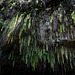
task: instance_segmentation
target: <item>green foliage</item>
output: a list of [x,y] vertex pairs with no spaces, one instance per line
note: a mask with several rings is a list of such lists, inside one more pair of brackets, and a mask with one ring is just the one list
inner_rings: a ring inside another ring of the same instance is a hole
[[74,21],[75,21],[75,12],[71,12],[73,13],[71,14]]
[[[56,67],[55,63],[56,63],[55,59],[57,60],[59,65],[62,64],[60,65],[64,64],[64,65],[66,64],[64,60],[68,61],[67,62],[69,61],[68,57],[69,59],[68,49],[63,47],[63,46],[59,48],[58,49],[58,44],[55,44],[57,45],[53,48],[55,49],[54,51],[50,50],[48,45],[47,43],[44,49],[43,47],[43,49],[38,46],[36,41],[35,38],[36,36],[37,38],[36,31],[36,27],[34,26],[32,26],[32,21],[34,18],[35,17],[31,17],[31,13],[26,12],[22,13],[19,13],[19,11],[16,15],[16,17],[15,15],[7,26],[4,32],[5,34],[7,31],[7,37],[8,41],[10,41],[9,38],[9,36],[11,40],[13,37],[11,36],[12,34],[15,30],[20,24],[23,20],[23,24],[20,26],[19,35],[18,33],[19,37],[18,35],[19,41],[19,57],[18,55],[19,61],[21,57],[21,61],[25,62],[25,65],[26,63],[28,67],[31,63],[31,65],[34,71],[36,69],[39,63],[39,59],[42,63],[42,61],[46,62],[49,61],[47,62],[51,65],[50,66],[54,72],[55,65]],[[57,38],[59,35],[59,31],[61,35],[62,34],[61,36],[63,36],[63,34],[61,33],[66,32],[65,27],[65,26],[62,22],[61,24],[63,15],[60,11],[60,13],[53,12],[53,13],[56,17],[57,14],[57,17],[60,22],[59,28],[58,29],[55,34]],[[12,66],[14,67],[16,62],[18,62],[14,53],[15,53],[16,49],[16,47],[13,51],[12,50],[8,56],[8,59],[11,60],[12,60]],[[70,55],[70,64],[71,68],[73,68],[72,61],[72,60],[75,56],[74,54],[72,58],[72,53],[70,52],[69,51]],[[7,6],[10,6],[10,9],[13,9],[11,8],[17,4],[15,3],[12,4],[12,1],[13,0],[9,0],[9,5]],[[4,26],[3,25],[3,21],[1,18],[0,23],[0,27]],[[51,15],[50,23],[52,23],[54,19],[53,15],[52,17]],[[75,19],[75,15],[73,11],[72,16],[72,18]],[[68,19],[66,16],[64,18],[65,22],[69,20]],[[37,12],[38,8],[34,8],[34,9],[31,10],[36,10]],[[73,28],[73,26],[70,27],[72,31]],[[60,8],[59,7],[58,11],[62,10]],[[73,35],[71,30],[72,39],[73,37]],[[5,8],[2,8],[2,12],[4,9]],[[56,55],[57,53],[57,57],[56,59]],[[73,62],[74,64],[75,66],[75,62]],[[12,7],[11,4],[13,5]],[[66,66],[65,69],[66,71]],[[48,23],[47,21],[46,23]],[[41,63],[40,65],[42,65]],[[51,30],[51,27],[50,28]]]
[[0,37],[3,31],[3,28],[4,24],[3,19],[0,19]]
[[[35,28],[36,27],[32,28],[31,21],[32,18],[29,16],[32,14],[26,14],[28,15],[24,17],[24,22],[22,26],[20,27],[19,36],[19,40],[20,48],[19,52],[21,56],[21,60],[27,64],[28,67],[31,63],[31,65],[34,71],[36,69],[39,63],[39,61],[40,59],[42,63],[43,60],[44,62],[48,61],[49,64],[50,62],[50,66],[54,72],[55,62],[56,64],[55,58],[56,60],[56,55],[54,54],[57,54],[57,59],[58,63],[62,65],[63,63],[65,66],[65,62],[64,61],[66,57],[66,61],[69,61],[68,58],[69,58],[68,55],[68,51],[66,47],[64,51],[63,45],[61,48],[60,46],[60,51],[57,43],[57,46],[56,44],[55,51],[53,51],[49,50],[48,45],[49,44],[46,44],[46,48],[41,49],[38,45],[37,47],[35,40],[33,43],[35,32]],[[26,13],[24,13],[19,16],[19,13],[17,13],[17,14],[11,21],[7,27],[8,31],[8,36],[10,36],[10,35],[15,28],[17,24],[18,24],[22,21],[23,17],[25,14]],[[13,51],[9,54],[8,58],[9,60],[13,60],[12,63],[13,68],[14,67],[16,62],[17,62],[16,58],[14,56],[14,52],[16,51]],[[61,24],[59,30],[59,31],[61,34],[64,30],[64,24]],[[70,61],[71,68],[73,68],[71,62],[72,64],[72,56],[70,51]],[[29,30],[31,30],[31,34],[28,33],[28,31]],[[26,35],[22,36],[22,33],[25,32],[24,34]],[[56,32],[56,36],[58,36],[58,32]],[[66,67],[64,67],[65,69],[66,71]],[[28,30],[26,29],[28,28]],[[62,58],[62,62],[61,60]]]
[[9,8],[12,4],[13,0],[9,0],[8,3]]
[[0,28],[4,25],[3,20],[4,19],[0,19]]

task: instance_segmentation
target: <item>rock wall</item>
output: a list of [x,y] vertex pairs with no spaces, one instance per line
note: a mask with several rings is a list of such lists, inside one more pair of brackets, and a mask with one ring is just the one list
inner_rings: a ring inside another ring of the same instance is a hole
[[[4,25],[3,27],[7,32],[2,34],[1,39],[0,39],[2,44],[4,45],[6,42],[8,37],[7,37],[9,29],[11,31],[10,29],[12,29],[12,26],[11,25],[8,29],[8,26],[10,23],[13,17],[15,17],[19,11],[19,15],[25,12],[27,14],[31,13],[32,18],[33,16],[32,21],[33,19],[32,24],[33,22],[32,26],[37,26],[37,34],[38,36],[36,37],[39,37],[39,41],[40,41],[45,44],[45,43],[49,43],[49,41],[54,42],[57,40],[64,40],[71,39],[75,39],[75,29],[74,31],[75,27],[74,29],[75,25],[74,27],[75,18],[73,17],[74,15],[74,9],[75,11],[74,6],[75,8],[74,4],[75,4],[74,0],[68,0],[68,1],[66,0],[62,2],[60,0],[61,4],[57,3],[59,2],[59,0],[55,1],[47,0],[44,1],[40,0],[42,1],[36,0],[37,1],[29,0],[19,0],[9,1],[1,0],[0,3],[1,8],[0,13],[0,15],[1,13],[0,18],[3,19]],[[23,17],[20,22],[17,25],[19,29],[22,26],[20,25],[23,19]],[[10,33],[14,33],[15,28],[13,28],[13,31]],[[73,16],[72,14],[73,12]],[[7,5],[8,4],[10,5]],[[16,24],[15,25],[16,27]]]

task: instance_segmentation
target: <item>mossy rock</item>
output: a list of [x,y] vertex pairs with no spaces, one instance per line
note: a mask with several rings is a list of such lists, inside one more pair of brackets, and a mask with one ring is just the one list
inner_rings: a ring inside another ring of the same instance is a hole
[[59,45],[63,45],[67,47],[70,47],[75,48],[75,40],[63,40],[65,41],[61,41],[60,40]]

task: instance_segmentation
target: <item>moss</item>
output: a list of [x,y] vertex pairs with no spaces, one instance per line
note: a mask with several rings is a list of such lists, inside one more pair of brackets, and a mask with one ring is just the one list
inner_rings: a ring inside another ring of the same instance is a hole
[[1,34],[3,30],[2,26],[3,28],[4,24],[3,19],[0,19],[0,34]]
[[71,14],[74,21],[75,21],[75,12],[71,12],[73,13]]

